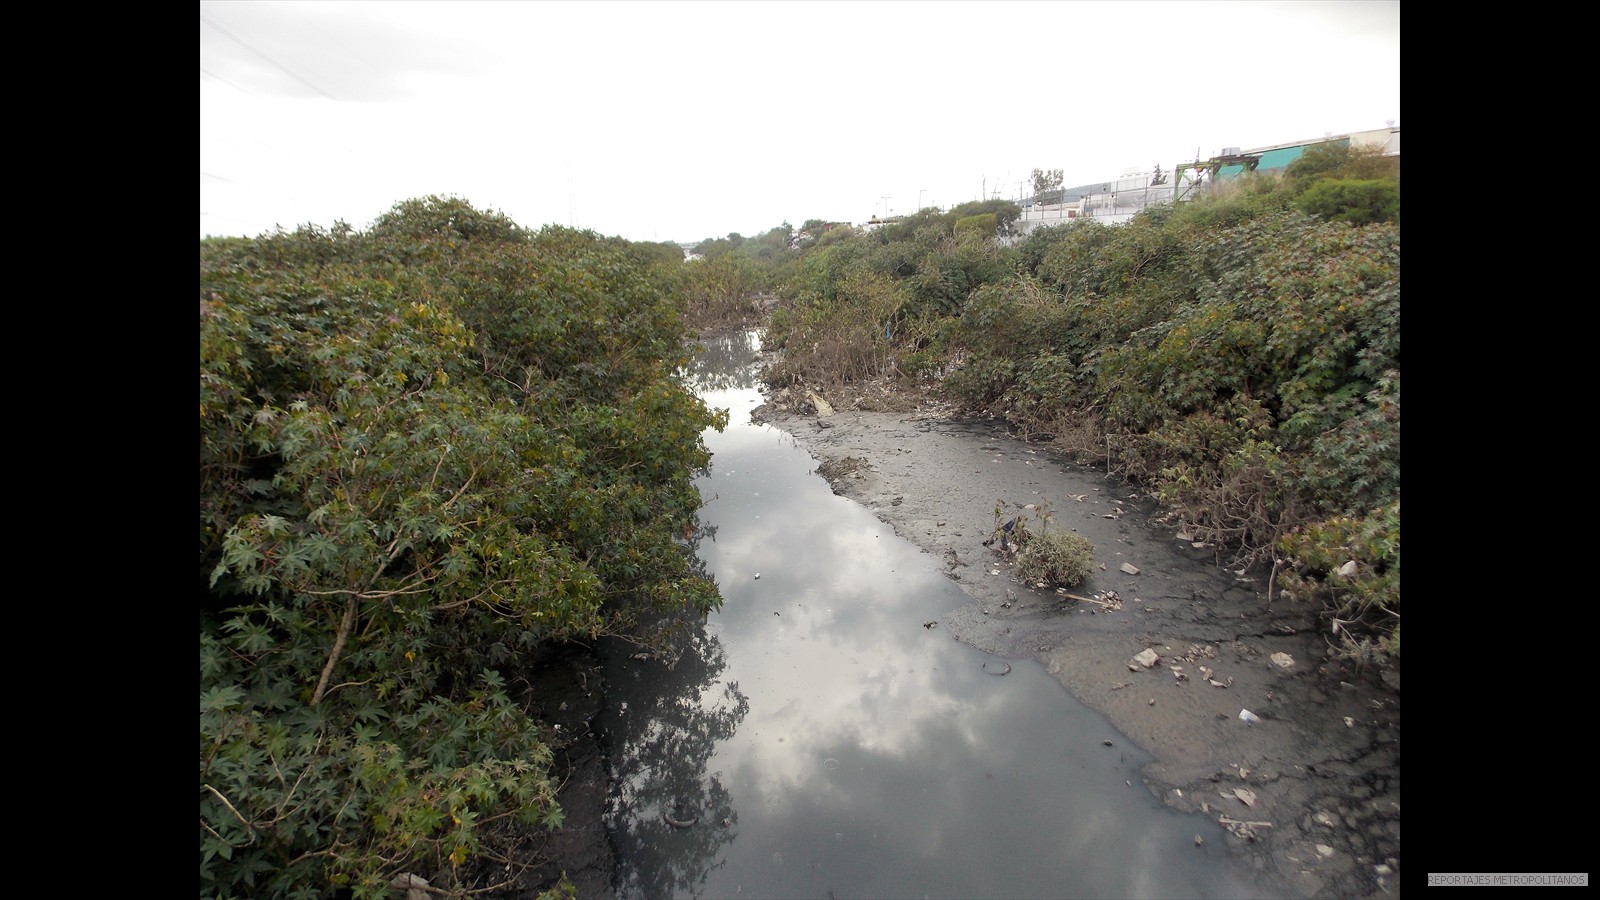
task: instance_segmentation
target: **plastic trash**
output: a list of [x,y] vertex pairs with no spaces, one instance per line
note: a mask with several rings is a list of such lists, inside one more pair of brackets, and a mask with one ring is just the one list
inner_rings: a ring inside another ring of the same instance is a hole
[[1240,720],[1245,722],[1248,724],[1260,721],[1259,717],[1247,709],[1241,709],[1239,716]]

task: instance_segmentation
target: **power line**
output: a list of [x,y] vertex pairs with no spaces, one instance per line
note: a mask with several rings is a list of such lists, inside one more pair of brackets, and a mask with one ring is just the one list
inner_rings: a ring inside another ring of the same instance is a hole
[[214,21],[202,14],[200,17],[203,23],[209,25],[223,35],[257,56],[270,65],[328,99],[335,102],[340,101],[305,78],[297,74],[240,38],[230,32]]

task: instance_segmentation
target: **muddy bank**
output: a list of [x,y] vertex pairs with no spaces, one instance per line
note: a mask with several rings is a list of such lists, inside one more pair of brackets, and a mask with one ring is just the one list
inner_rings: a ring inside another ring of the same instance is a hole
[[[1181,539],[1181,524],[1158,521],[1163,510],[1140,491],[1106,478],[1103,472],[1014,439],[996,422],[958,422],[928,414],[842,411],[826,416],[796,415],[769,404],[756,417],[789,431],[817,460],[836,492],[860,503],[939,561],[973,601],[938,623],[954,638],[1010,659],[1038,659],[1064,687],[1156,757],[1144,772],[1151,789],[1176,808],[1204,813],[1229,828],[1234,847],[1288,895],[1370,897],[1399,895],[1399,671],[1356,668],[1330,654],[1313,606],[1267,599],[1266,573],[1230,572],[1212,549]],[[1026,512],[1050,514],[1050,527],[1073,530],[1093,541],[1100,570],[1071,593],[1103,601],[1098,605],[1021,583],[1010,564],[985,544],[997,522]],[[1148,648],[1160,657],[1153,667],[1130,670],[1130,660]],[[1258,720],[1240,721],[1245,709]]]

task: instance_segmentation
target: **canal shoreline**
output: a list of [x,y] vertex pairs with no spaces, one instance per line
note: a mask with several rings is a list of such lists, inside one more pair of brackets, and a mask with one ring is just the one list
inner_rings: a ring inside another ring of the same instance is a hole
[[[835,492],[864,506],[942,564],[972,601],[936,623],[953,638],[1010,660],[1036,660],[1077,699],[1098,711],[1155,760],[1143,770],[1147,788],[1176,809],[1207,815],[1228,829],[1228,840],[1265,880],[1293,896],[1391,897],[1399,894],[1399,668],[1354,664],[1331,652],[1315,607],[1268,596],[1264,572],[1231,571],[1215,549],[1194,544],[1153,498],[1073,459],[1010,435],[1000,420],[958,421],[929,406],[908,413],[850,409],[823,415],[805,397],[780,390],[752,418],[789,432],[814,458]],[[1094,542],[1099,570],[1071,593],[1090,602],[1022,583],[990,541],[997,523],[1018,516],[1039,527],[1068,528]],[[1147,649],[1159,658],[1149,669],[1132,660]]]

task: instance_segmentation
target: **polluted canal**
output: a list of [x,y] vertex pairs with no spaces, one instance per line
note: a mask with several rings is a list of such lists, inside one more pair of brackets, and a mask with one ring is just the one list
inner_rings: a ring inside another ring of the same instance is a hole
[[731,413],[727,430],[705,435],[714,460],[698,485],[705,499],[695,550],[725,601],[670,659],[616,650],[608,666],[609,698],[601,722],[615,780],[607,821],[618,862],[617,889],[621,897],[1247,897],[1264,895],[1229,856],[1214,820],[1168,809],[1142,784],[1138,770],[1149,759],[1096,713],[1076,701],[1034,661],[1002,659],[956,641],[938,621],[969,600],[931,558],[854,502],[833,494],[812,457],[781,429],[751,423],[750,412],[762,402],[753,365],[757,336],[742,334],[708,341],[690,381],[708,404]]

